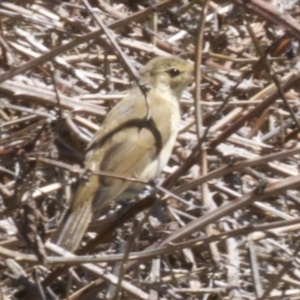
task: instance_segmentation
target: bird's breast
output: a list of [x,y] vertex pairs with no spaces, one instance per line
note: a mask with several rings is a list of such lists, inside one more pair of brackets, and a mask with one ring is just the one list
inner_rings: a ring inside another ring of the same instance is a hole
[[180,110],[178,101],[175,101],[168,103],[167,107],[160,108],[165,110],[165,114],[156,114],[156,116],[160,116],[161,119],[154,118],[155,123],[159,132],[160,132],[163,142],[162,148],[161,149],[154,160],[146,167],[141,176],[144,180],[149,180],[159,175],[160,173],[167,164],[169,160],[177,137],[180,123],[181,119],[180,114]]

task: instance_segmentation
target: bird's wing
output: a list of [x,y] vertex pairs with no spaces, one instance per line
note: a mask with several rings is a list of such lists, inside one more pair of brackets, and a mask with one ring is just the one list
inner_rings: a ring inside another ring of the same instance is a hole
[[[99,166],[99,170],[109,172],[126,177],[131,177],[139,179],[142,173],[151,165],[154,167],[149,169],[148,178],[141,178],[147,181],[158,173],[159,166],[155,166],[156,157],[157,155],[156,140],[157,138],[147,126],[141,128],[135,127],[126,128],[126,130],[115,133],[104,145],[106,150],[103,155],[102,160]],[[130,187],[132,189],[138,188],[136,192],[141,188],[135,185],[130,181],[112,178],[103,176],[99,178],[99,184],[101,187],[98,191],[95,200],[95,205],[98,206],[98,205],[111,200],[117,197]]]
[[[140,95],[136,97],[127,97],[122,100],[122,105],[117,104],[108,115],[100,131],[97,135],[89,148],[90,150],[87,155],[86,162],[87,167],[95,171],[107,171],[121,176],[138,178],[142,175],[142,179],[146,181],[154,177],[160,172],[163,167],[157,157],[167,141],[170,135],[170,129],[169,119],[170,107],[166,106],[166,101],[162,100],[157,103],[150,103],[150,112],[155,115],[155,119],[146,120],[147,108],[144,96]],[[95,206],[106,202],[118,197],[126,190],[131,189],[141,189],[140,185],[136,185],[129,181],[113,179],[108,177],[100,177],[99,182],[100,188],[95,197]]]

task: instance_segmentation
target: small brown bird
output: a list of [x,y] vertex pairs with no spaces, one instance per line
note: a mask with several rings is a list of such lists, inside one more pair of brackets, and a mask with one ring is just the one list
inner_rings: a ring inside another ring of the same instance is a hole
[[[164,58],[159,56],[149,61],[139,72],[141,82],[147,86],[146,98],[138,86],[133,87],[128,96],[121,100],[107,115],[101,127],[92,140],[88,147],[85,162],[85,167],[93,172],[106,171],[119,175],[148,181],[158,175],[168,162],[176,139],[181,118],[180,113],[179,101],[183,91],[191,81],[193,65],[185,60],[175,57]],[[95,211],[99,211],[110,202],[129,199],[143,190],[143,184],[96,175],[92,174],[88,179],[81,182],[71,205],[57,231],[55,239],[57,244],[71,251],[76,250],[82,238]]]

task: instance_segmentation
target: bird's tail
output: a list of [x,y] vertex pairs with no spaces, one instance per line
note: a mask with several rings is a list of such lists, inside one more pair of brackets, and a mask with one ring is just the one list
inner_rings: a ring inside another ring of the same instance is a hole
[[73,252],[77,249],[88,226],[88,225],[92,218],[93,213],[92,210],[92,201],[86,201],[81,207],[74,210],[71,208],[69,209],[63,219],[54,235],[53,240],[58,245],[64,248],[69,251]]

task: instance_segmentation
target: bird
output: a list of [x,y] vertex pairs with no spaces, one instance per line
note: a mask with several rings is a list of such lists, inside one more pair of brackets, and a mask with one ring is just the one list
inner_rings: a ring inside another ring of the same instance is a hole
[[147,182],[158,176],[169,161],[177,136],[181,119],[180,106],[179,102],[183,91],[192,81],[193,64],[187,60],[174,56],[168,57],[155,57],[139,70],[139,84],[135,84],[124,98],[116,104],[106,116],[100,128],[95,134],[86,150],[85,163],[85,168],[90,171],[87,178],[81,179],[70,206],[58,227],[55,234],[54,240],[56,244],[71,252],[75,251],[79,246],[94,213],[102,210],[110,203],[129,200],[143,191],[144,184],[127,180],[103,176],[99,176],[99,172],[103,171],[125,177],[136,178]]

